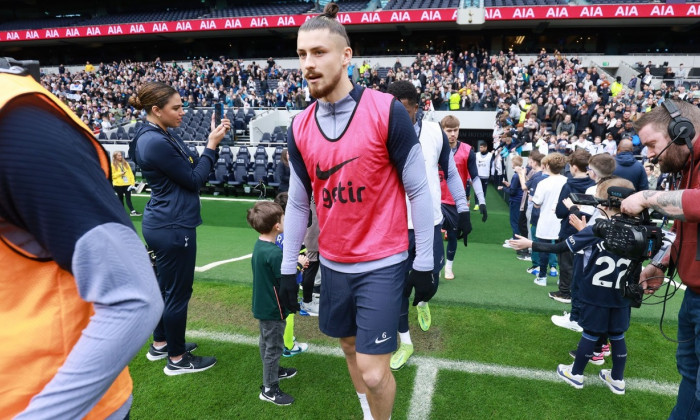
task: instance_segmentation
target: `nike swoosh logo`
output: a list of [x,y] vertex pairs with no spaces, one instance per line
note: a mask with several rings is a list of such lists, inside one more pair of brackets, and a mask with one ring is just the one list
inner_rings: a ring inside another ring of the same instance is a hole
[[375,339],[375,344],[380,344],[392,338],[390,337],[386,338],[381,340],[378,338]]
[[352,158],[332,167],[327,170],[322,170],[317,162],[316,173],[316,177],[322,180],[327,180],[333,174],[339,170],[344,166],[354,160],[360,157],[358,156],[353,158]]

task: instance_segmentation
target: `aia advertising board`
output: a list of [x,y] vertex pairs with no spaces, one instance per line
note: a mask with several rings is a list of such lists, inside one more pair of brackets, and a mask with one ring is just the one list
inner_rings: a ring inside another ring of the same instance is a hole
[[[175,21],[54,28],[0,31],[0,42],[64,39],[171,33],[218,31],[231,31],[247,29],[266,29],[298,27],[315,15],[276,15],[268,16],[187,20]],[[700,4],[626,4],[624,5],[500,7],[485,8],[485,19],[489,21],[528,20],[577,19],[660,18],[698,18],[700,14]],[[457,18],[457,9],[418,9],[414,10],[395,10],[371,12],[359,12],[339,13],[337,18],[343,25],[363,25],[441,22],[455,22]]]

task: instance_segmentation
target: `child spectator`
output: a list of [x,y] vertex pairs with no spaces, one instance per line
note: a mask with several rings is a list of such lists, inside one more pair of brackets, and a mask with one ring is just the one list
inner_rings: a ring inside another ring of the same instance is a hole
[[[560,220],[559,240],[562,241],[571,235],[575,232],[574,228],[568,222],[569,210],[563,203],[564,199],[569,197],[570,193],[585,193],[585,190],[596,183],[588,177],[588,163],[591,156],[589,152],[584,148],[577,148],[569,157],[569,168],[572,176],[567,181],[560,191],[555,210],[556,217]],[[558,290],[553,292],[549,292],[549,297],[557,301],[564,303],[571,303],[571,297],[570,291],[573,274],[573,254],[566,249],[558,256],[559,266],[559,277]]]
[[[295,342],[294,327],[295,313],[290,313],[286,319],[286,324],[284,332],[284,343],[285,347],[283,353],[283,357],[291,357],[308,350],[308,344]],[[306,255],[306,247],[302,245],[298,261],[299,270],[302,271],[308,267],[309,261]],[[285,212],[288,199],[288,192],[283,192],[276,195],[274,202],[282,207]],[[282,251],[284,243],[284,233],[280,232],[275,239],[275,243]],[[301,283],[303,278],[302,273],[298,271],[297,276],[297,284]]]
[[[574,215],[571,219],[573,225],[580,231],[555,245],[536,243],[522,237],[510,242],[512,246],[519,249],[532,246],[534,250],[554,252],[560,251],[565,247],[573,253],[583,251],[585,256],[579,256],[581,265],[579,284],[579,296],[581,304],[581,315],[580,322],[583,332],[576,351],[574,363],[570,365],[560,364],[557,369],[558,377],[577,389],[583,388],[583,372],[588,362],[594,354],[594,347],[600,336],[607,334],[611,342],[612,362],[612,370],[602,369],[598,376],[614,394],[625,394],[624,372],[627,356],[627,350],[624,334],[629,327],[631,310],[629,301],[623,297],[615,286],[621,278],[626,278],[631,261],[618,256],[606,250],[601,246],[602,240],[594,235],[591,225],[586,226],[585,217],[582,221]],[[601,182],[597,187],[596,196],[601,199],[608,199],[608,188],[614,186],[635,189],[630,181],[620,178],[614,178]],[[619,209],[599,204],[598,208],[608,217],[619,214]],[[627,282],[637,282],[639,277],[638,268]]]
[[[536,228],[540,215],[540,208],[533,205],[532,198],[539,182],[549,176],[543,172],[541,163],[545,156],[538,152],[534,151],[529,155],[528,164],[531,168],[531,174],[529,179],[527,180],[526,185],[528,196],[527,209],[526,211],[529,215],[530,237],[536,239]],[[539,264],[540,256],[538,252],[532,251],[531,256],[532,266],[525,271],[536,276],[539,274]],[[548,266],[556,269],[557,263],[556,254],[549,254],[548,259]]]
[[268,401],[278,405],[291,405],[295,399],[281,390],[279,386],[279,380],[293,377],[298,371],[293,368],[285,368],[278,365],[284,349],[284,341],[283,337],[288,311],[279,304],[278,296],[281,273],[282,251],[275,243],[277,235],[283,233],[284,215],[281,205],[267,201],[261,201],[256,203],[254,207],[248,210],[247,221],[260,235],[255,244],[252,257],[253,286],[252,309],[254,317],[259,320],[260,334],[259,346],[263,367],[263,383],[259,397],[262,401]]
[[[563,315],[554,315],[550,318],[555,325],[578,332],[582,332],[582,329],[578,323],[580,314],[580,302],[578,296],[578,291],[579,285],[577,281],[581,276],[581,266],[574,255],[574,267],[573,280],[571,286],[571,313],[564,312]],[[588,173],[590,177],[596,184],[589,187],[584,193],[588,195],[596,195],[597,185],[611,178],[616,166],[615,160],[611,155],[606,154],[592,156],[588,164]],[[582,219],[584,215],[587,220],[592,223],[598,218],[602,216],[598,210],[591,206],[577,206],[568,198],[563,200],[563,204],[568,208],[571,214],[575,214],[577,218]],[[593,357],[591,359],[591,363],[601,366],[604,362],[604,356],[609,356],[610,352],[607,335],[602,335],[596,344]],[[571,353],[575,354],[575,350]]]
[[[566,158],[562,154],[554,152],[546,156],[542,160],[542,168],[543,174],[547,176],[539,182],[533,196],[533,206],[540,209],[540,216],[536,226],[536,230],[535,241],[552,243],[558,239],[560,227],[560,221],[555,214],[555,210],[560,191],[568,179],[560,174],[566,164]],[[550,252],[540,252],[538,276],[535,278],[534,283],[539,286],[546,286],[547,282],[547,269]],[[557,275],[556,269],[553,266],[549,273],[553,276]]]
[[510,182],[505,180],[501,181],[505,187],[501,186],[497,186],[499,190],[504,190],[509,196],[509,206],[510,224],[513,234],[512,238],[515,238],[517,234],[520,234],[518,223],[520,207],[523,191],[521,187],[520,175],[519,174],[523,161],[522,157],[514,154],[511,159],[511,165],[514,171],[513,175]]

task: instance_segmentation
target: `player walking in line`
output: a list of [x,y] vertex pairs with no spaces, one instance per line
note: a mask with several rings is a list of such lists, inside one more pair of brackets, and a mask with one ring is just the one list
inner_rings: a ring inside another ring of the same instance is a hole
[[[319,312],[319,328],[327,335],[339,338],[353,384],[358,394],[366,418],[381,420],[390,418],[397,386],[388,364],[395,348],[402,290],[416,288],[416,301],[428,301],[433,290],[432,225],[430,196],[421,149],[406,109],[390,95],[355,85],[345,76],[353,54],[345,29],[336,19],[338,5],[328,2],[322,14],[305,22],[298,31],[297,48],[301,68],[315,103],[296,116],[288,132],[288,145],[291,171],[285,242],[281,271],[280,300],[292,312],[299,310],[298,291],[295,276],[298,250],[304,236],[308,219],[310,194],[314,195],[319,223],[319,251],[323,281]],[[404,281],[408,244],[405,194],[410,198],[416,241],[416,256],[408,283]]]

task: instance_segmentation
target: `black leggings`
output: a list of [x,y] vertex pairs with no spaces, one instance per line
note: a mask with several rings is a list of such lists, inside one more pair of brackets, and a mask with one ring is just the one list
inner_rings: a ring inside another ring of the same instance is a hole
[[124,197],[126,197],[126,203],[130,211],[135,211],[131,199],[131,193],[129,190],[129,186],[112,186],[117,194],[119,200],[124,206]]
[[314,286],[316,275],[319,269],[320,264],[318,260],[314,261],[310,261],[308,267],[304,270],[303,275],[302,281],[303,293],[303,302],[308,303],[312,302],[313,293],[315,288]]

